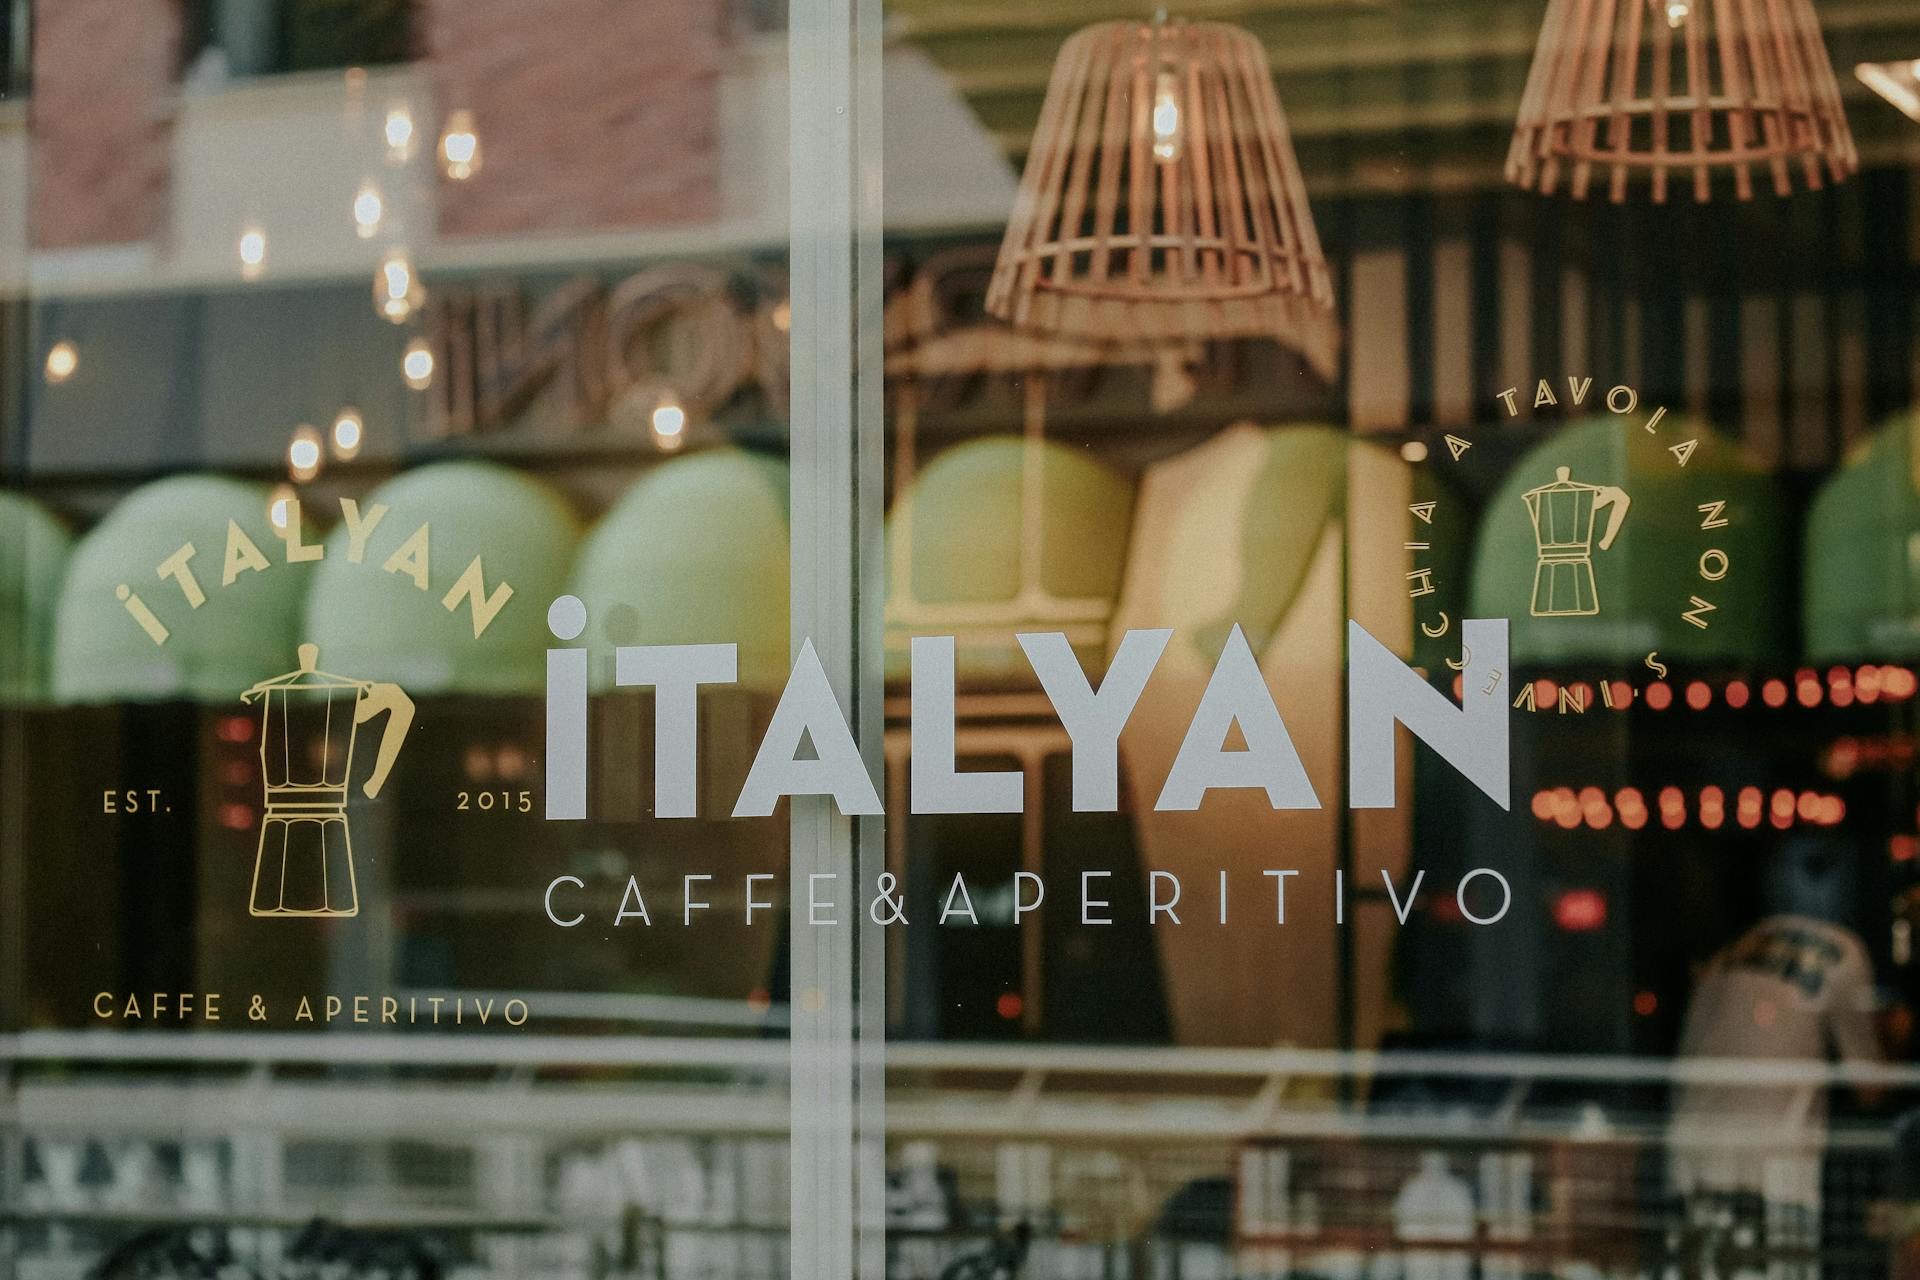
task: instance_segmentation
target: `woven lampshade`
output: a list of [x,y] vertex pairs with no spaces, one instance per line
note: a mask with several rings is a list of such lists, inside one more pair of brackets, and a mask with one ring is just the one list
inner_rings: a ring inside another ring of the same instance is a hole
[[1769,176],[1776,194],[1791,194],[1796,167],[1810,190],[1844,179],[1858,170],[1858,158],[1811,0],[1550,0],[1524,96],[1506,170],[1509,181],[1552,195],[1564,178],[1573,197],[1584,200],[1598,170],[1614,203],[1625,200],[1630,175],[1647,174],[1655,202],[1665,201],[1671,175],[1691,176],[1695,200],[1710,200],[1714,171],[1731,171],[1738,198],[1751,198],[1755,166]]
[[1323,376],[1332,377],[1338,344],[1331,282],[1264,50],[1252,36],[1225,23],[1117,22],[1089,26],[1066,41],[1056,62],[1020,189],[986,299],[987,311],[1018,326],[1100,340],[1158,340],[1270,336],[1301,352]]

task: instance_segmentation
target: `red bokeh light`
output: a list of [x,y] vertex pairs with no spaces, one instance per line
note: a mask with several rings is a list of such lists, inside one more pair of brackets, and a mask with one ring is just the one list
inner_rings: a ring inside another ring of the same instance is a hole
[[1646,706],[1656,711],[1666,710],[1671,704],[1673,697],[1671,688],[1663,682],[1657,681],[1649,685],[1645,693]]
[[996,1001],[996,1012],[1002,1020],[1013,1021],[1019,1019],[1024,1011],[1024,999],[1017,993],[1009,991],[1001,994]]
[[1744,708],[1750,700],[1750,690],[1748,685],[1743,681],[1736,680],[1729,683],[1724,694],[1728,706],[1736,710]]
[[1590,932],[1602,928],[1606,922],[1608,909],[1607,899],[1600,891],[1588,888],[1565,891],[1553,902],[1552,913],[1555,924],[1563,930],[1570,932]]
[[1687,704],[1690,708],[1697,711],[1706,709],[1710,704],[1712,695],[1709,687],[1704,681],[1691,681],[1687,687],[1685,696]]
[[1762,700],[1769,708],[1779,708],[1785,705],[1788,696],[1786,686],[1782,681],[1775,679],[1770,679],[1762,686]]
[[1718,786],[1708,786],[1700,793],[1700,820],[1703,827],[1712,830],[1720,828],[1725,821],[1724,794]]

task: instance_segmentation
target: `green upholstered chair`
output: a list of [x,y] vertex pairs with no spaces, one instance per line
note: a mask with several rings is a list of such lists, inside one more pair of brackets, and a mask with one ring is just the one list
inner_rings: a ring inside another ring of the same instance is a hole
[[[579,538],[578,523],[562,497],[545,483],[499,465],[477,460],[425,465],[391,479],[358,501],[364,514],[381,504],[389,508],[369,538],[362,564],[348,560],[349,535],[344,519],[331,531],[306,600],[304,638],[319,645],[325,668],[361,678],[396,682],[413,695],[537,693],[544,689],[547,605],[563,591]],[[503,582],[513,591],[476,638],[471,603],[463,600],[450,612],[442,602],[476,556],[480,557],[484,586],[489,595]],[[422,591],[410,575],[382,568],[424,522],[429,526],[429,586]]]
[[[300,612],[311,565],[284,563],[283,544],[270,517],[271,492],[264,486],[215,475],[187,474],[156,481],[132,491],[78,543],[68,564],[55,621],[52,681],[56,699],[79,703],[184,699],[215,701],[234,699],[254,682],[290,668],[297,655]],[[239,572],[229,585],[221,581],[231,521],[267,560],[267,568]],[[205,599],[192,609],[179,585],[158,575],[158,566],[188,543],[196,552],[189,565]],[[140,596],[169,631],[167,642],[156,645],[117,597],[122,583]]]
[[1910,660],[1920,656],[1920,482],[1915,437],[1920,431],[1920,412],[1912,412],[1890,423],[1853,451],[1843,466],[1822,486],[1807,515],[1802,568],[1803,626],[1807,655],[1811,660],[1884,659]]
[[660,463],[632,485],[587,535],[573,567],[570,590],[587,605],[592,685],[598,691],[612,686],[612,648],[632,644],[736,643],[739,647],[739,682],[749,688],[780,690],[789,672],[789,479],[785,461],[727,446]]
[[19,494],[0,493],[0,702],[15,704],[37,702],[46,696],[55,611],[73,541],[65,527],[39,504]]

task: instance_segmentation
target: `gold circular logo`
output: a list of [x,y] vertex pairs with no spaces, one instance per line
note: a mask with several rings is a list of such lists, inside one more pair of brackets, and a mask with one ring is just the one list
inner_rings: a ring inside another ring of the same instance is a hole
[[[1470,451],[1491,444],[1469,428],[1442,429],[1408,440],[1402,456],[1427,467],[1441,483],[1410,506],[1410,579],[1416,620],[1427,639],[1442,640],[1455,624],[1442,602],[1471,595],[1472,616],[1505,616],[1514,625],[1511,662],[1530,668],[1527,679],[1510,676],[1512,706],[1521,711],[1581,715],[1594,706],[1621,710],[1639,700],[1659,711],[1674,702],[1666,651],[1713,652],[1706,634],[1725,625],[1735,556],[1727,536],[1737,493],[1715,489],[1705,460],[1727,445],[1621,382],[1604,388],[1592,376],[1570,376],[1502,390],[1496,397],[1495,420],[1538,431],[1521,460],[1509,469],[1481,518],[1470,585],[1440,580],[1468,557],[1444,544],[1439,530],[1468,528],[1467,519],[1444,519],[1464,488],[1449,471],[1471,467]],[[1744,682],[1730,682],[1724,696],[1737,708],[1752,696]],[[1625,654],[1638,655],[1631,668],[1596,674],[1592,668],[1618,663]],[[1704,684],[1689,684],[1686,697],[1712,697]],[[1467,654],[1446,662],[1461,672]]]

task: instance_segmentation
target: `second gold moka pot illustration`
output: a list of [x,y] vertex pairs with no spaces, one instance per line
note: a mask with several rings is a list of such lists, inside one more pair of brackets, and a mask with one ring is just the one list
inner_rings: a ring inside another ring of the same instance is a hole
[[300,645],[298,669],[258,683],[241,695],[243,701],[261,708],[260,748],[266,808],[256,855],[249,910],[255,916],[335,917],[356,915],[359,908],[346,810],[357,726],[385,712],[388,717],[363,794],[377,797],[402,747],[414,715],[414,704],[399,686],[319,671],[317,645]]
[[1601,612],[1593,568],[1594,526],[1598,512],[1610,508],[1610,517],[1596,547],[1602,552],[1612,547],[1632,502],[1624,490],[1613,486],[1600,486],[1572,481],[1569,467],[1560,466],[1553,482],[1527,491],[1522,496],[1531,517],[1537,545],[1537,557],[1530,611],[1534,617],[1591,616]]

